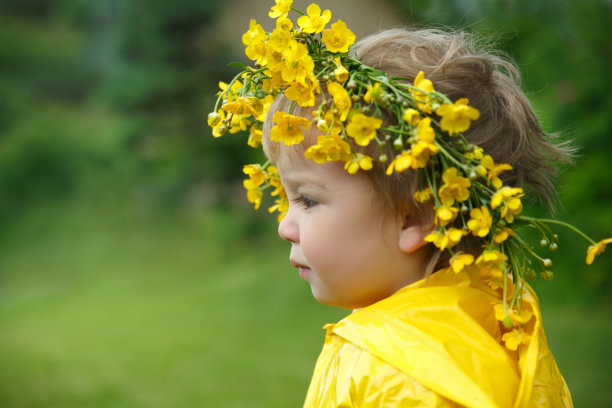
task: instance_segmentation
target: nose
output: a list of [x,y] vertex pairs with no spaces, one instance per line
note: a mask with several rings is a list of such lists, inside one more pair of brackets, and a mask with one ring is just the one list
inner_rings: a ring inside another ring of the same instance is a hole
[[284,217],[279,224],[278,229],[278,233],[281,238],[289,242],[293,243],[298,242],[299,238],[299,229],[291,208],[289,208],[288,212]]

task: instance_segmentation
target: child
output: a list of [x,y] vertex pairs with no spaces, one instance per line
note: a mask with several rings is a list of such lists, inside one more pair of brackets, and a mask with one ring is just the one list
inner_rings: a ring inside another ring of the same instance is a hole
[[[531,340],[510,351],[502,340],[503,323],[494,317],[502,296],[470,273],[458,274],[446,268],[449,261],[424,240],[435,228],[431,217],[413,197],[418,187],[413,173],[404,172],[395,177],[386,176],[387,166],[373,164],[372,170],[348,174],[341,162],[333,161],[320,164],[303,156],[316,143],[320,130],[311,125],[300,144],[289,147],[269,139],[275,112],[286,112],[292,102],[280,94],[268,112],[263,141],[266,154],[276,166],[289,201],[288,211],[278,226],[279,235],[292,244],[290,262],[310,285],[315,298],[323,303],[357,310],[336,325],[327,325],[325,345],[316,366],[304,407],[427,407],[450,406],[491,407],[572,406],[569,391],[546,344],[536,299],[529,291],[522,298],[530,314]],[[355,46],[358,60],[393,75],[414,79],[421,68],[437,88],[455,101],[463,94],[480,112],[480,117],[466,133],[467,138],[494,156],[495,162],[512,163],[513,174],[506,174],[518,185],[534,180],[535,188],[547,197],[554,190],[544,172],[549,158],[566,159],[561,148],[548,144],[531,108],[513,80],[498,70],[498,65],[514,73],[511,65],[490,55],[473,52],[464,36],[432,31],[390,30],[365,39]],[[312,108],[293,109],[293,115],[308,118]],[[371,146],[361,150],[372,156]]]
[[[521,215],[524,185],[551,205],[555,197],[553,164],[569,160],[569,148],[551,142],[518,84],[518,72],[511,63],[479,48],[468,35],[431,30],[389,30],[364,39],[349,50],[355,37],[341,20],[324,29],[332,15],[313,4],[297,21],[299,29],[286,17],[292,1],[277,0],[269,15],[277,20],[276,28],[268,35],[254,20],[243,37],[247,55],[258,63],[222,86],[217,108],[208,118],[215,136],[249,128],[249,146],[258,147],[262,141],[269,163],[245,166],[247,197],[258,209],[265,189],[271,188],[279,215],[279,235],[291,243],[290,262],[310,285],[315,298],[322,303],[356,310],[338,323],[326,325],[327,333],[306,399],[304,407],[572,407],[571,396],[546,343],[537,298],[525,281],[536,276],[531,265],[537,263],[544,269],[540,275],[549,280],[551,261],[536,254],[514,230],[514,221],[532,225],[543,233],[545,244],[554,250],[558,242],[544,221]],[[589,246],[587,264],[605,248],[610,239]]]

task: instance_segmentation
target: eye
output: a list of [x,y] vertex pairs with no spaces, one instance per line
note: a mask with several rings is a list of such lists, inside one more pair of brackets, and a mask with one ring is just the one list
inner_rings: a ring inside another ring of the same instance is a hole
[[317,204],[317,202],[313,199],[305,195],[301,194],[300,196],[292,200],[293,202],[306,208],[310,208]]

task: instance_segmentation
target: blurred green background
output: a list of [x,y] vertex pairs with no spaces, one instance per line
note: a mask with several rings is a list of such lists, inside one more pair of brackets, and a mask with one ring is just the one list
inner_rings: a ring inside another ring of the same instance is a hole
[[[205,123],[219,80],[229,80],[236,72],[226,64],[244,58],[239,39],[253,16],[269,30],[272,24],[265,15],[273,1],[149,0],[0,0],[0,407],[300,407],[324,334],[320,326],[347,313],[317,304],[288,262],[288,247],[277,237],[274,216],[252,211],[241,188],[241,164],[257,159],[239,134],[213,139]],[[612,2],[604,0],[384,0],[338,1],[319,1],[361,37],[383,26],[415,23],[428,26],[447,25],[493,37],[500,48],[516,60],[523,74],[525,88],[548,131],[562,130],[581,150],[575,167],[566,169],[558,185],[563,203],[556,216],[578,225],[597,239],[612,235],[612,172],[608,168],[611,157],[612,105]],[[602,254],[590,268],[583,265],[587,243],[561,230],[561,249],[550,256],[555,263],[555,280],[537,283],[550,345],[570,387],[577,407],[612,407],[609,378],[611,371],[612,254]],[[526,212],[543,214],[536,204]],[[294,2],[303,10],[308,2]]]

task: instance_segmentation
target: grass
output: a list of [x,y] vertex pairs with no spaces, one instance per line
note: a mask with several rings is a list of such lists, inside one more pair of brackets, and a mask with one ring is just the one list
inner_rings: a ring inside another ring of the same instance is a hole
[[[262,224],[247,211],[223,209],[179,212],[146,210],[139,206],[116,201],[79,199],[36,208],[4,232],[0,265],[0,406],[9,408],[28,407],[285,407],[300,406],[323,338],[322,324],[339,319],[346,312],[318,305],[287,262],[287,246],[274,237],[274,220]],[[601,407],[612,406],[612,398],[606,389],[612,357],[608,347],[612,338],[608,308],[549,304],[542,300],[548,339],[573,393],[575,406]]]

